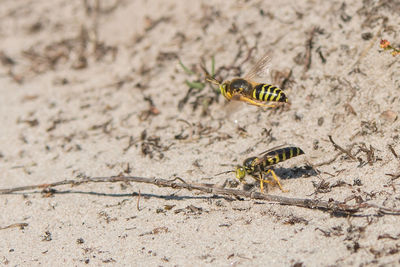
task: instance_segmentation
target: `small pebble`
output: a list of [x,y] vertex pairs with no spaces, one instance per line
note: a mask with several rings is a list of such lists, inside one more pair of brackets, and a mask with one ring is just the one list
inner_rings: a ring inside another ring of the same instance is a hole
[[398,116],[397,113],[391,110],[387,110],[383,112],[382,112],[380,116],[383,119],[388,122],[394,122],[396,121]]

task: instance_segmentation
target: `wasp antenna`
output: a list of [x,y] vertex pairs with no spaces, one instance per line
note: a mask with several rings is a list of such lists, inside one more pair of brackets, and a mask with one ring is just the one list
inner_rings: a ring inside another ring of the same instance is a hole
[[204,60],[203,58],[201,64],[200,62],[200,67],[207,76],[211,76],[210,75],[208,71],[205,66]]
[[216,174],[213,176],[218,176],[224,174],[235,172],[236,171],[230,170],[232,171],[227,171]]
[[219,86],[221,83],[219,81],[212,77],[208,75],[207,76],[205,79],[207,81],[211,83],[215,84]]

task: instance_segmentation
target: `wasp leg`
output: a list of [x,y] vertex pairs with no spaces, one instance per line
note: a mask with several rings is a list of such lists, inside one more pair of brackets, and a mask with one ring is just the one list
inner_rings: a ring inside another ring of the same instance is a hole
[[279,179],[275,173],[272,169],[269,169],[266,173],[266,174],[270,173],[272,174],[273,178],[277,183],[282,192],[289,192],[289,190],[284,190],[279,180]]
[[241,101],[249,103],[249,104],[261,107],[275,107],[275,105],[266,105],[258,102],[245,96],[237,94],[232,97],[233,98],[238,99],[236,100]]
[[272,184],[272,182],[267,180],[264,180],[262,176],[262,172],[261,171],[259,175],[260,189],[261,193],[264,193],[264,182],[270,184]]

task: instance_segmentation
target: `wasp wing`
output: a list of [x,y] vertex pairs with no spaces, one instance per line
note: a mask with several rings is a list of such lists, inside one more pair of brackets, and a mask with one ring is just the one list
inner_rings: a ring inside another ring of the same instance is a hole
[[281,144],[283,145],[279,145],[269,149],[259,154],[260,156],[263,155],[267,154],[274,151],[282,148],[287,147],[293,146],[294,145],[286,144]]
[[263,77],[267,75],[268,75],[270,66],[271,58],[271,52],[267,52],[264,56],[260,58],[257,62],[249,71],[244,77],[244,79],[248,80],[252,80],[256,77]]

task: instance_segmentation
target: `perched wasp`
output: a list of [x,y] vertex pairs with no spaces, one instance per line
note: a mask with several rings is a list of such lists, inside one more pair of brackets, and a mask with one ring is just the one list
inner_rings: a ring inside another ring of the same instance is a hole
[[275,107],[275,105],[266,105],[265,102],[287,102],[288,100],[285,93],[280,89],[270,84],[259,83],[252,80],[257,76],[259,76],[268,70],[270,60],[269,53],[268,53],[262,57],[243,78],[234,78],[234,79],[225,81],[221,83],[214,78],[208,75],[206,80],[219,86],[222,95],[228,100],[236,100],[245,102],[252,105],[263,107]]
[[260,189],[263,194],[263,186],[264,182],[271,184],[272,182],[263,178],[264,172],[267,176],[270,172],[273,178],[278,185],[281,190],[284,191],[280,182],[276,174],[270,167],[271,166],[291,158],[304,154],[303,150],[297,147],[284,147],[280,148],[276,147],[261,153],[260,157],[251,157],[246,159],[243,163],[243,165],[237,165],[235,171],[236,177],[240,182],[244,183],[244,178],[246,174],[250,175],[256,180],[260,182]]

